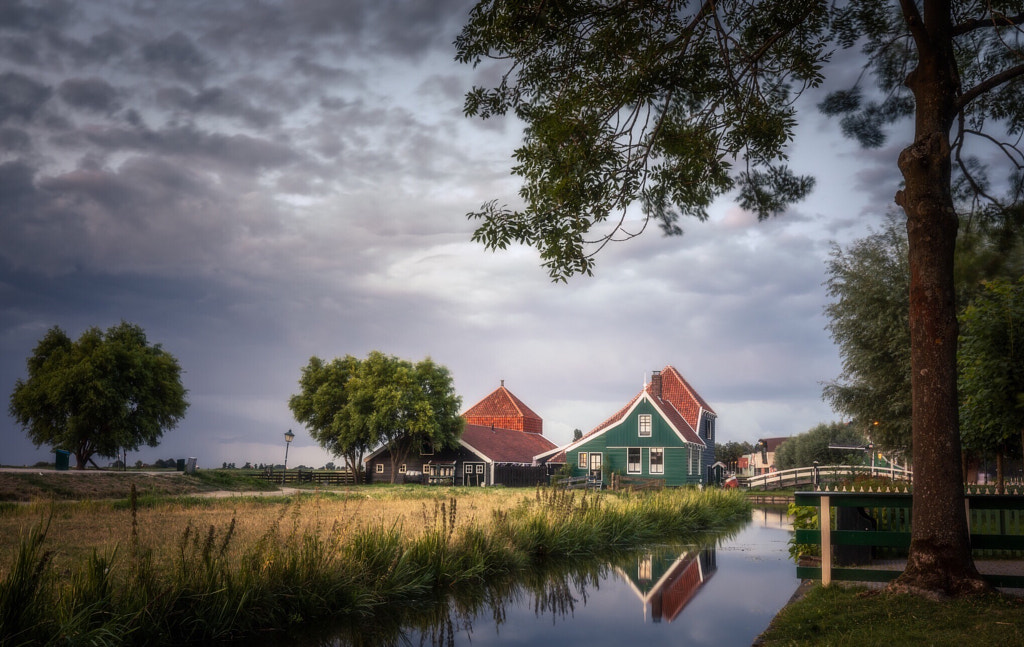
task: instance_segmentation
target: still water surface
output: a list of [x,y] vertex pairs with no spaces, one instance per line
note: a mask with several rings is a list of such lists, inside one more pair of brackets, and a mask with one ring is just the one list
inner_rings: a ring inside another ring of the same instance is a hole
[[344,647],[369,644],[475,646],[557,645],[561,647],[615,645],[749,646],[787,601],[799,584],[794,565],[787,556],[787,543],[792,530],[784,511],[754,510],[751,521],[729,537],[719,539],[717,545],[665,547],[622,558],[615,563],[598,565],[589,571],[542,575],[522,574],[521,583],[468,600],[454,601],[419,615],[396,611],[394,627],[386,628],[386,618],[360,626],[338,627],[323,633],[287,636],[286,643],[303,647]]

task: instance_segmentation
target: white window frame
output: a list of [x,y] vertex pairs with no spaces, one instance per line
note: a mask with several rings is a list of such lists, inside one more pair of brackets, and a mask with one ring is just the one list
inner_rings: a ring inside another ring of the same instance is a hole
[[638,419],[638,437],[652,437],[652,431],[653,423],[651,414],[639,414]]
[[405,464],[401,464],[399,468],[399,473],[403,474],[407,472],[407,465]]
[[464,475],[470,475],[474,473],[474,465],[470,463],[465,463],[464,466]]
[[381,475],[384,471],[384,463],[380,462],[376,464],[375,468],[375,472]]
[[[627,474],[642,474],[642,448],[638,447],[627,447]],[[631,453],[635,451],[636,453],[636,460],[635,462],[631,460]]]
[[588,452],[578,452],[578,468],[580,469],[589,470],[589,456]]
[[479,474],[483,474],[484,472],[484,465],[482,464],[477,464],[476,467],[476,473]]
[[[665,460],[665,448],[650,448],[648,456],[648,472],[651,474],[664,474]],[[661,457],[660,463],[656,464],[651,460],[655,452],[659,453]]]

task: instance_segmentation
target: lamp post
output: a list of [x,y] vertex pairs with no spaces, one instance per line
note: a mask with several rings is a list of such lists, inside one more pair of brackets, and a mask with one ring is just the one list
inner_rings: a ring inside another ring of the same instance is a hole
[[284,435],[286,442],[286,450],[284,462],[284,473],[282,476],[282,484],[284,481],[284,477],[286,473],[287,469],[287,465],[288,449],[291,443],[295,436],[295,434],[289,429]]

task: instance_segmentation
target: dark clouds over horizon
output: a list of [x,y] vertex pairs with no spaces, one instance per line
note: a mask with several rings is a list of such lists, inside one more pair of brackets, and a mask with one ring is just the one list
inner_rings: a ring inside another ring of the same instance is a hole
[[[567,442],[574,426],[589,430],[636,393],[648,371],[674,364],[718,411],[721,441],[797,433],[833,416],[820,399],[820,382],[834,378],[839,364],[822,319],[824,267],[831,239],[846,243],[877,223],[897,184],[884,152],[861,154],[816,117],[801,126],[792,166],[819,176],[816,194],[786,215],[762,224],[723,200],[708,224],[686,223],[682,238],[664,239],[654,233],[607,249],[598,260],[596,277],[552,285],[531,249],[491,254],[469,240],[473,228],[463,215],[491,198],[514,202],[517,186],[508,174],[520,127],[510,120],[471,121],[462,117],[462,94],[494,69],[456,65],[452,43],[472,4],[464,1],[421,2],[24,2],[0,0],[0,390],[8,396],[37,340],[54,324],[76,337],[86,328],[132,321],[181,360],[192,405],[183,423],[139,459],[199,455],[201,464],[280,461],[282,432],[291,427],[299,434],[289,460],[320,465],[328,459],[291,418],[286,403],[309,356],[364,355],[374,349],[416,360],[428,355],[451,369],[467,407],[498,386],[500,379],[541,415],[554,442]],[[0,464],[46,460],[7,416]]]

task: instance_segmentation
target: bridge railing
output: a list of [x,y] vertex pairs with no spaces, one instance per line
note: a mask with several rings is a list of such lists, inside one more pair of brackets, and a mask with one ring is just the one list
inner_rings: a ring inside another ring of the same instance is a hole
[[852,477],[863,475],[886,478],[894,480],[911,480],[912,472],[902,468],[852,465],[829,465],[831,466],[803,467],[773,472],[750,477],[747,482],[748,489],[780,489],[802,485],[817,484],[827,480],[836,480],[842,477]]
[[[902,563],[888,561],[888,567],[871,564],[870,552],[876,548],[906,550],[910,544],[912,517],[912,495],[908,493],[822,492],[796,492],[795,505],[816,507],[818,511],[818,529],[796,529],[794,539],[797,544],[820,545],[821,567],[797,566],[797,577],[805,579],[820,579],[824,587],[834,580],[871,582],[884,582],[897,578],[902,572]],[[1024,497],[1016,495],[966,494],[965,502],[972,549],[977,557],[982,553],[994,551],[1024,551]],[[1024,575],[1009,572],[983,573],[981,577],[995,587],[1024,588]],[[872,519],[873,529],[855,529],[859,524],[856,517]],[[854,513],[852,523],[843,524],[844,510]],[[854,554],[860,549],[868,552],[849,557],[851,546]],[[837,562],[845,548],[848,557]],[[839,521],[834,530],[832,520],[835,516]],[[900,565],[898,570],[890,567]]]

